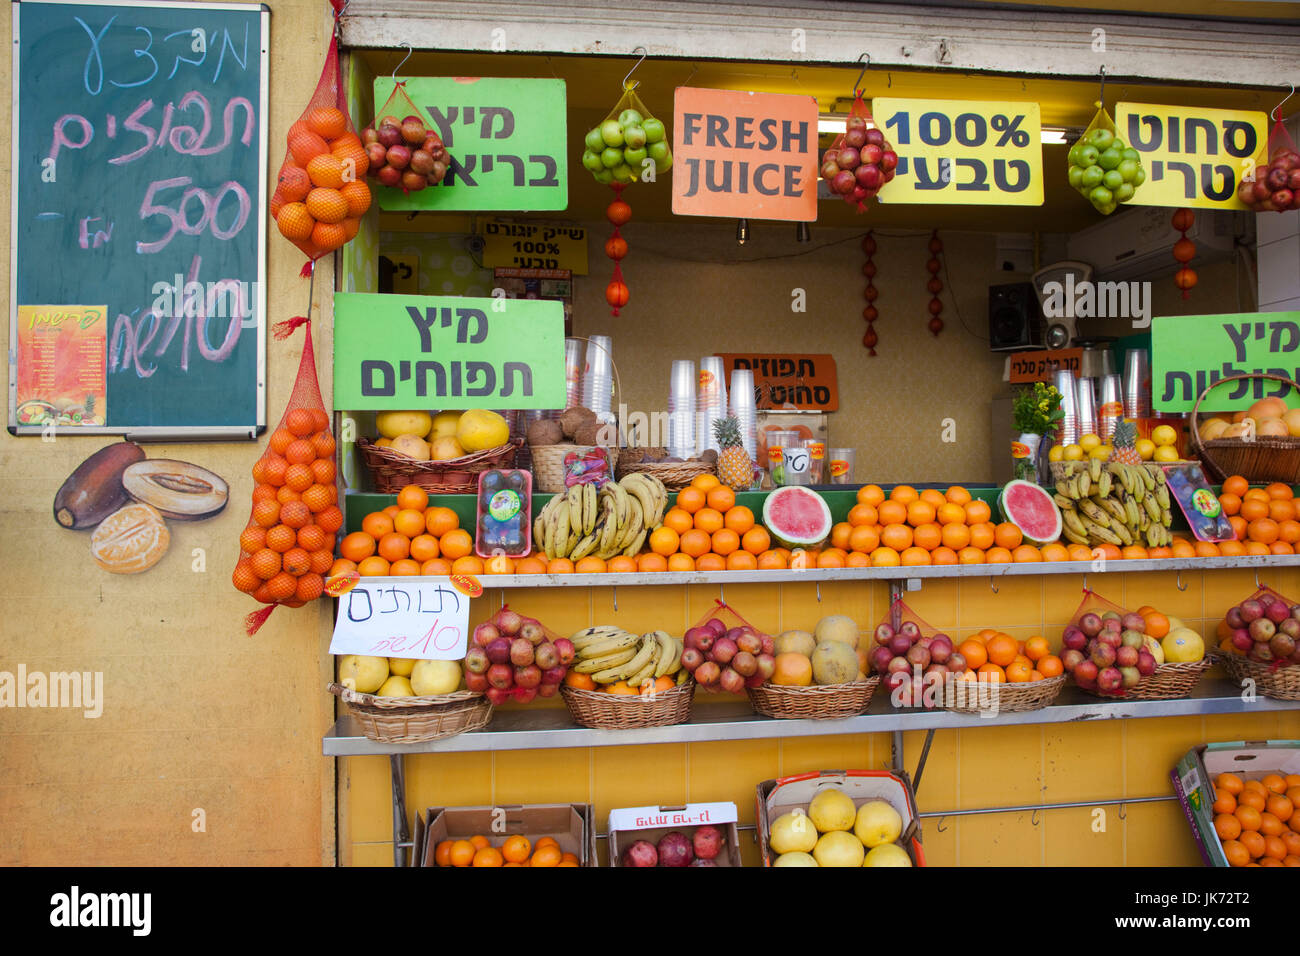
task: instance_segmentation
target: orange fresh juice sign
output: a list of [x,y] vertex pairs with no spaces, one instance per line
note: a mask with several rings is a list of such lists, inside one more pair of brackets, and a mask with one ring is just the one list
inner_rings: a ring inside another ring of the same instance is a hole
[[106,421],[106,305],[19,305],[17,323],[17,370],[15,391],[17,425],[102,426]]
[[681,87],[676,90],[674,109],[673,213],[683,215],[799,221],[816,221],[818,103],[814,97]]
[[737,369],[749,369],[753,373],[756,407],[763,410],[779,410],[784,409],[829,412],[838,410],[838,394],[836,364],[832,354],[780,354],[718,353],[723,360],[725,380],[730,381],[732,372]]

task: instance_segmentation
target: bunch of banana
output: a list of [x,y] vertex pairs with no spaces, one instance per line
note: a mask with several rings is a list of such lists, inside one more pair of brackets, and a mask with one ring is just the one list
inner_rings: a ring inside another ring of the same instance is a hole
[[1054,499],[1061,509],[1063,522],[1063,537],[1070,542],[1092,547],[1104,543],[1120,546],[1139,544],[1149,547],[1167,546],[1174,540],[1169,529],[1172,522],[1171,499],[1163,471],[1113,461],[1104,463],[1098,458],[1084,462],[1066,462],[1063,478],[1056,483]]
[[587,674],[598,684],[612,684],[623,681],[638,689],[644,681],[666,676],[676,676],[680,685],[690,674],[680,666],[684,642],[659,629],[639,636],[613,625],[600,625],[577,632],[570,638],[577,652],[577,662],[571,667],[575,672]]
[[573,485],[566,493],[554,496],[542,509],[534,521],[534,544],[550,559],[565,557],[575,561],[592,554],[606,560],[620,554],[633,557],[639,552],[651,531],[660,526],[668,504],[668,494],[662,482],[651,476],[635,473],[627,475],[620,481],[607,481],[598,491],[594,484]]

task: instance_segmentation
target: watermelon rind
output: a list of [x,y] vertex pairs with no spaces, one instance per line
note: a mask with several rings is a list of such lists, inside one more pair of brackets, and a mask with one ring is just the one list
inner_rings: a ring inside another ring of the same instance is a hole
[[[1016,525],[1021,531],[1025,542],[1039,546],[1059,540],[1062,530],[1062,519],[1059,507],[1047,491],[1035,483],[1023,480],[1013,480],[1002,488],[997,499],[997,509],[1003,520]],[[1040,500],[1043,516],[1052,515],[1049,521],[1039,521],[1038,516],[1022,512],[1017,514],[1014,506],[1007,503],[1008,492],[1032,496]]]
[[[830,535],[833,525],[830,508],[819,494],[803,486],[788,486],[774,490],[768,495],[763,504],[763,523],[773,538],[780,546],[791,549],[800,548],[816,548],[825,542]],[[783,502],[795,499],[807,503],[806,508],[819,507],[822,521],[806,533],[794,528],[782,526],[778,513]]]

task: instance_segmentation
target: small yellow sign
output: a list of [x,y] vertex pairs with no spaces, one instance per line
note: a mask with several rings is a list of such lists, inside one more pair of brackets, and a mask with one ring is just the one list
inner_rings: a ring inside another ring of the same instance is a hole
[[1139,154],[1147,178],[1128,203],[1138,205],[1246,210],[1247,206],[1236,197],[1241,180],[1253,177],[1255,167],[1265,165],[1269,121],[1265,112],[1215,109],[1121,102],[1115,105],[1116,135]]
[[1038,103],[887,98],[877,97],[871,103],[874,120],[899,157],[895,179],[880,190],[879,199],[886,203],[1019,205],[1036,206],[1043,203],[1043,174],[1040,109]]
[[508,267],[527,269],[568,270],[577,275],[588,274],[587,235],[585,229],[577,225],[554,225],[493,219],[486,222],[482,230],[485,242],[482,259],[485,268]]

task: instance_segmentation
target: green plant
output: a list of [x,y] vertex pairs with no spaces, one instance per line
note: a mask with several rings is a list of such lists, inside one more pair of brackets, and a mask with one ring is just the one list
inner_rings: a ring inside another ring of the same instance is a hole
[[1015,430],[1021,433],[1046,434],[1065,416],[1061,406],[1062,395],[1055,387],[1038,381],[1030,388],[1023,389],[1016,395],[1013,406],[1013,421]]

